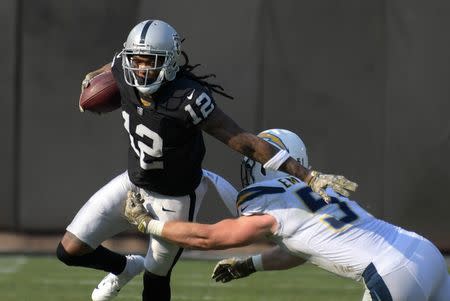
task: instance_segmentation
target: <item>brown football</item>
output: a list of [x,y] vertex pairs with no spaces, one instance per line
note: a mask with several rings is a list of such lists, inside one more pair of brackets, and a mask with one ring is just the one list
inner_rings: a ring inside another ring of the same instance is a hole
[[80,95],[79,103],[79,107],[81,111],[89,111],[99,113],[105,113],[113,111],[121,106],[121,99],[119,90],[111,71],[107,71],[96,76],[91,79],[88,86],[86,87]]

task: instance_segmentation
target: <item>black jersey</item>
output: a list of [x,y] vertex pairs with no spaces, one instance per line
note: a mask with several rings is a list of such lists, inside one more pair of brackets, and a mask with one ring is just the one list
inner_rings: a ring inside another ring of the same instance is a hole
[[194,191],[200,182],[202,175],[201,165],[205,152],[205,148],[201,129],[197,125],[203,121],[215,109],[215,104],[209,90],[197,82],[181,75],[174,80],[163,84],[152,96],[154,100],[150,107],[144,107],[140,102],[138,90],[125,83],[122,66],[122,61],[119,56],[113,64],[112,71],[120,91],[124,124],[130,138],[130,145],[128,158],[128,173],[131,181],[139,187],[163,194],[175,196],[186,195]]

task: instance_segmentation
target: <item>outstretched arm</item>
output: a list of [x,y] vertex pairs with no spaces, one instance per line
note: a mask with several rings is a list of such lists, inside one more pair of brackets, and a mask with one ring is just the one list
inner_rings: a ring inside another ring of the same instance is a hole
[[246,277],[257,271],[272,270],[283,270],[298,266],[306,262],[306,260],[300,257],[291,254],[282,249],[278,246],[273,247],[273,248],[266,250],[260,254],[243,259],[234,258],[230,258],[219,261],[216,265],[211,276],[215,281],[224,283],[232,280]]
[[[273,157],[279,150],[271,144],[253,134],[248,132],[243,129],[227,115],[217,107],[216,108],[202,125],[202,129],[206,132],[227,145],[234,150],[258,162],[265,163]],[[309,170],[304,167],[291,157],[281,165],[280,170],[290,174],[300,179],[306,183],[309,179]]]
[[[217,107],[209,116],[202,125],[202,129],[206,132],[224,143],[234,150],[264,165],[276,155],[280,150],[275,147],[266,141],[244,130],[222,111]],[[328,203],[330,199],[324,190],[328,186],[332,187],[335,191],[345,196],[349,195],[349,191],[356,191],[357,184],[348,180],[342,176],[320,174],[322,173],[310,170],[304,167],[291,156],[286,159],[280,161],[283,163],[279,166],[278,170],[285,172],[300,179],[308,185]]]
[[307,261],[303,258],[295,255],[293,255],[280,247],[281,246],[274,246],[274,247],[264,251],[260,254],[261,256],[261,270],[283,270],[292,268],[305,263]]
[[161,222],[153,219],[142,204],[143,202],[139,194],[130,191],[126,201],[124,215],[130,223],[136,225],[141,232],[152,235],[158,236],[181,246],[196,249],[206,250],[219,249],[224,249],[248,245],[254,241],[269,236],[276,231],[277,224],[275,218],[269,215],[265,215],[243,216],[236,219],[226,219],[214,224],[205,224],[176,221]]
[[243,246],[250,244],[255,241],[266,237],[272,234],[271,229],[276,226],[276,221],[271,215],[259,215],[257,216],[243,216],[236,219],[226,219],[214,224],[203,224],[175,221],[165,222],[160,236],[170,241],[183,247],[205,250],[220,249],[225,249]]

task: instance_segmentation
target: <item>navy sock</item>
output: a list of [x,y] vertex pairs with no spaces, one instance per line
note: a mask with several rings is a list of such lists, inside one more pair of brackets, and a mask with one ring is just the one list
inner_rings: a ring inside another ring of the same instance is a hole
[[93,251],[84,255],[76,256],[68,254],[60,242],[56,251],[58,259],[64,263],[70,266],[75,266],[86,267],[101,270],[112,273],[116,275],[120,274],[125,268],[126,264],[126,257],[123,255],[114,252],[101,246],[101,245]]

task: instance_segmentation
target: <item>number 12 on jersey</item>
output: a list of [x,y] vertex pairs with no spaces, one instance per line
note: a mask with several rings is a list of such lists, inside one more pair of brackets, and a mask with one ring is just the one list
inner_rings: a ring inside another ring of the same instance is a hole
[[137,147],[136,145],[131,131],[130,130],[130,117],[128,113],[122,110],[122,115],[124,119],[124,126],[129,134],[130,142],[132,148],[136,154],[140,159],[140,167],[145,170],[156,169],[163,169],[163,161],[151,161],[151,158],[158,158],[162,157],[163,151],[163,141],[161,137],[155,132],[151,130],[143,124],[139,124],[136,126],[135,133],[138,136],[142,138],[146,137],[152,140],[153,142],[151,147],[143,142],[138,140],[137,141]]
[[206,119],[208,115],[212,112],[215,106],[211,99],[207,94],[203,92],[200,96],[196,99],[195,104],[200,108],[201,116],[199,117],[194,110],[190,104],[186,105],[184,109],[189,113],[192,119],[193,124],[195,125],[199,123],[204,119]]

